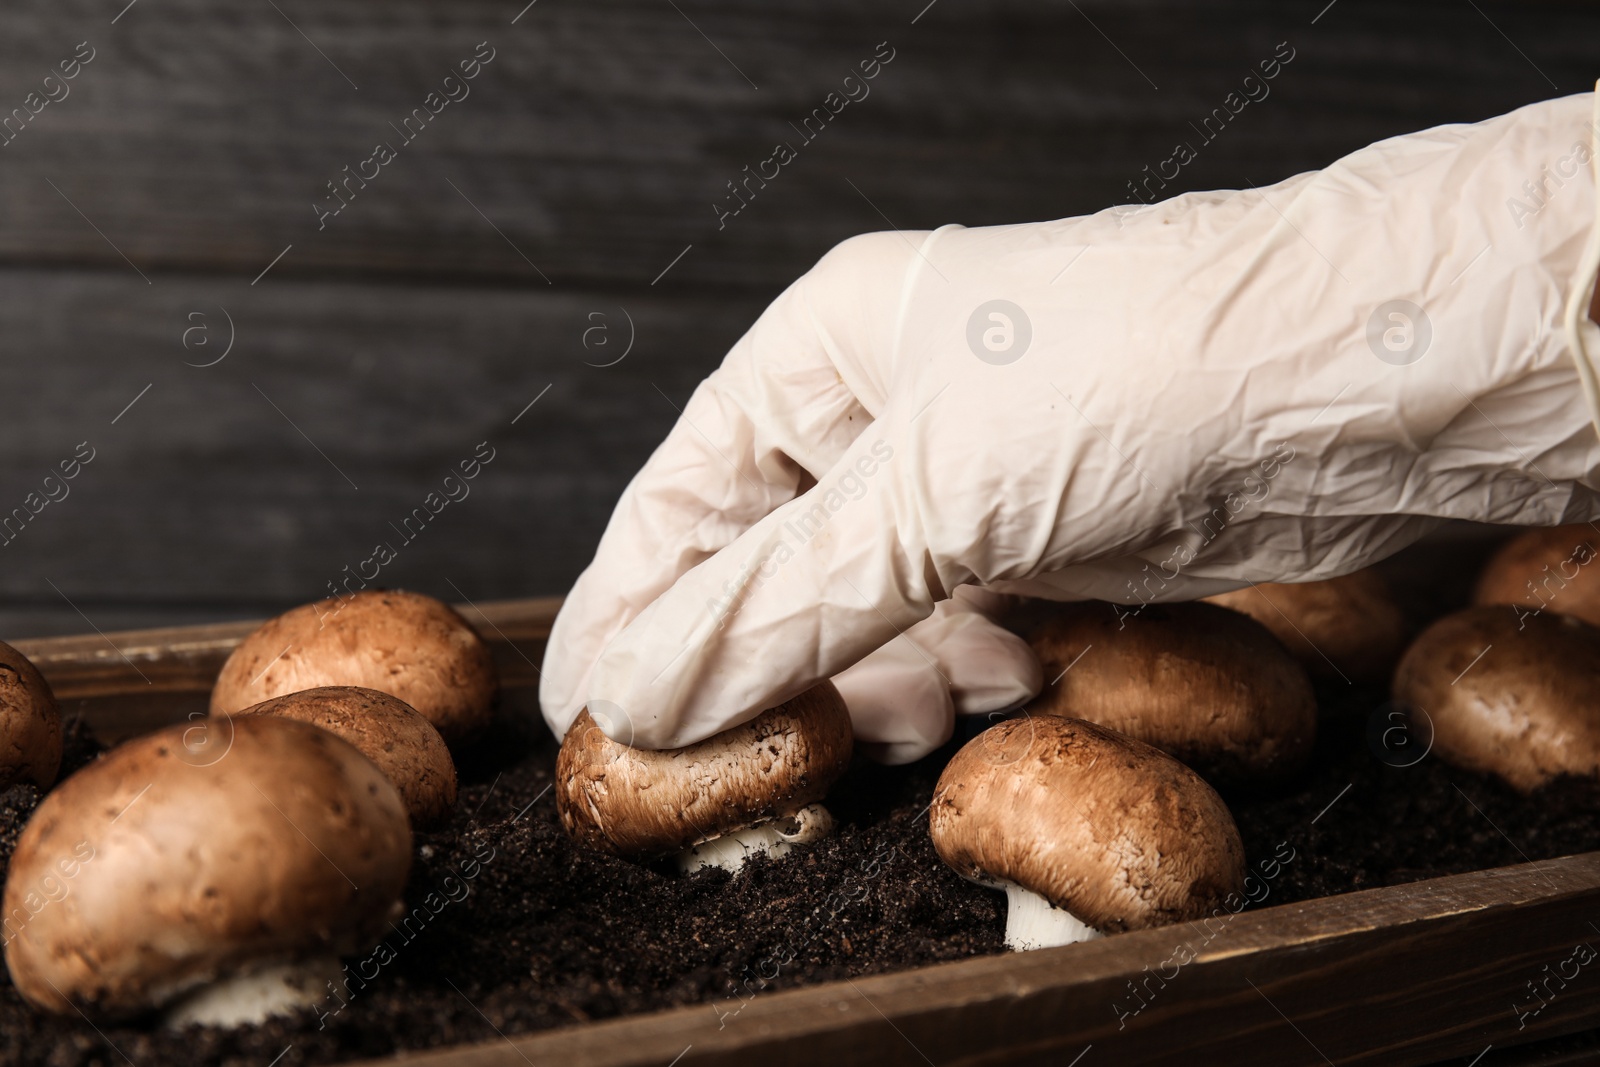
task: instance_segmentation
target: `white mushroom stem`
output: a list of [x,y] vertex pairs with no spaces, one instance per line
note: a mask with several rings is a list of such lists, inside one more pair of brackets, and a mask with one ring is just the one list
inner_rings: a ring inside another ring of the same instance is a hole
[[287,1015],[323,1002],[331,985],[341,977],[341,966],[336,958],[330,957],[292,963],[279,963],[214,981],[192,992],[169,1008],[164,1017],[164,1025],[172,1030],[192,1025],[228,1027],[259,1024],[273,1016]]
[[1105,935],[1066,910],[1054,906],[1044,897],[1014,883],[997,880],[992,884],[1006,892],[1008,907],[1005,942],[1009,948],[1019,951],[1063,945],[1100,938]]
[[830,813],[821,804],[812,804],[800,809],[791,815],[773,819],[742,829],[702,840],[676,855],[676,865],[682,873],[691,873],[707,866],[715,866],[737,873],[753,855],[764,854],[778,859],[795,846],[813,843],[832,832],[834,822]]

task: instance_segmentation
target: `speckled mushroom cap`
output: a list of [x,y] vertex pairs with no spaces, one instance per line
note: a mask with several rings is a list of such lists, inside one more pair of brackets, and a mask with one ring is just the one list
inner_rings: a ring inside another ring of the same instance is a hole
[[679,750],[634,749],[606,738],[585,708],[566,734],[557,761],[556,794],[560,818],[569,835],[586,847],[639,859],[670,854],[697,842],[786,815],[821,799],[849,764],[853,737],[847,709],[833,684],[824,682],[743,724]]
[[48,684],[31,662],[15,648],[0,641],[0,791],[24,780],[45,789],[56,779],[62,755],[63,734],[58,705]]
[[1281,781],[1305,762],[1315,738],[1316,706],[1307,674],[1272,634],[1247,615],[1204,603],[1147,604],[1140,611],[1099,602],[1057,604],[1024,635],[1042,662],[1047,685],[1028,709],[1033,714],[1054,714],[1096,722],[1164,750],[1218,783],[1233,785]]
[[403,591],[364,591],[343,599],[336,598],[300,606],[264,624],[242,641],[224,665],[213,690],[210,711],[233,713],[274,697],[323,686],[355,686],[379,690],[406,702],[431,722],[447,742],[454,743],[489,724],[497,680],[488,647],[471,626],[449,606],[430,597]]
[[374,762],[396,786],[405,802],[413,827],[427,827],[443,821],[454,807],[457,794],[457,775],[451,754],[437,730],[415,710],[397,698],[375,690],[356,687],[322,687],[268,700],[239,712],[237,716],[272,715],[308,722],[337,734]]
[[1476,606],[1442,618],[1425,630],[1407,651],[1396,670],[1393,695],[1397,703],[1425,712],[1433,733],[1433,753],[1452,764],[1498,776],[1519,790],[1530,791],[1560,775],[1600,776],[1600,629],[1573,617],[1550,612],[1522,617],[1509,605]]
[[1031,716],[1003,721],[964,745],[941,774],[930,810],[930,831],[936,851],[954,870],[977,881],[1010,881],[1039,895],[1095,929],[1105,932],[1132,930],[1200,918],[1242,889],[1245,875],[1243,843],[1229,811],[1215,791],[1187,767],[1153,747],[1092,723],[1053,716]]
[[411,859],[411,835],[401,796],[379,769],[345,740],[308,724],[266,715],[207,722],[232,732],[198,758],[186,741],[193,724],[183,724],[125,743],[69,778],[45,798],[21,834],[10,862],[3,901],[8,934],[4,955],[15,986],[28,1001],[49,1011],[118,1019],[158,1007],[195,986],[262,964],[366,950],[380,938],[405,885]]
[[1577,617],[1596,626],[1600,623],[1600,534],[1589,523],[1555,527],[1530,529],[1510,539],[1492,556],[1479,577],[1474,594],[1475,604],[1512,604],[1546,609]]
[[1305,583],[1264,583],[1205,599],[1210,603],[1249,615],[1274,634],[1313,678],[1336,681],[1386,682],[1405,645],[1406,628],[1404,615],[1383,578],[1370,568],[1332,579]]

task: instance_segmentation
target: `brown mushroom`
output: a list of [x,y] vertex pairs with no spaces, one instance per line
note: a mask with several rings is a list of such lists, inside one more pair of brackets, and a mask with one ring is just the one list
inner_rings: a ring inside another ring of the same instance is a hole
[[1251,616],[1275,635],[1314,679],[1369,683],[1386,682],[1405,644],[1405,619],[1386,582],[1375,570],[1366,569],[1332,579],[1302,583],[1262,583],[1205,599],[1209,602]]
[[608,739],[585,708],[565,736],[556,765],[556,793],[559,815],[568,833],[584,846],[630,858],[652,858],[676,854],[680,869],[691,871],[710,864],[736,871],[751,854],[783,855],[793,844],[804,844],[824,836],[832,826],[831,815],[818,803],[849,764],[852,742],[850,719],[842,699],[830,683],[824,682],[740,725],[681,749],[653,751],[633,748]]
[[1576,618],[1551,611],[1533,615],[1503,604],[1468,608],[1442,618],[1426,629],[1406,652],[1396,671],[1393,694],[1397,703],[1425,716],[1432,729],[1432,750],[1447,762],[1478,772],[1496,775],[1520,791],[1530,791],[1562,775],[1600,777],[1600,629]]
[[1244,847],[1230,813],[1216,792],[1186,766],[1155,748],[1093,723],[1054,716],[1030,716],[1003,721],[964,745],[941,774],[930,809],[930,833],[936,851],[947,864],[968,879],[1007,891],[1007,944],[1014,949],[1038,948],[1199,918],[1244,887]]
[[1473,598],[1475,604],[1509,604],[1532,609],[1534,614],[1547,609],[1579,618],[1593,625],[1600,625],[1600,568],[1590,566],[1600,554],[1600,532],[1591,524],[1577,524],[1528,530],[1510,539],[1492,556],[1479,577]]
[[167,1007],[169,1023],[231,1025],[315,1003],[325,995],[322,979],[339,974],[338,954],[364,950],[379,939],[407,881],[412,839],[401,795],[376,766],[340,737],[309,724],[270,716],[251,716],[226,722],[226,747],[197,761],[188,723],[127,742],[75,774],[45,798],[22,833],[10,862],[5,890],[6,962],[17,990],[33,1004],[48,1011],[117,1019]]
[[269,700],[238,712],[238,716],[273,715],[310,723],[342,737],[375,763],[399,790],[414,827],[434,826],[447,818],[458,796],[456,771],[450,752],[435,728],[408,704],[383,692],[357,687],[321,687]]
[[401,699],[428,719],[448,743],[454,743],[488,725],[497,681],[488,647],[470,625],[446,604],[427,596],[401,591],[361,591],[352,596],[303,605],[265,623],[241,642],[228,659],[213,687],[211,713],[233,713],[274,697],[323,686],[354,686],[375,689]]
[[63,733],[59,709],[49,685],[27,657],[11,646],[0,641],[0,790],[25,780],[45,789],[53,783],[59,770],[63,747]]
[[1218,783],[1233,785],[1280,782],[1302,765],[1310,753],[1316,730],[1316,706],[1307,674],[1269,631],[1246,615],[1205,603],[1147,604],[1137,611],[1100,602],[1057,604],[1024,634],[1042,662],[1047,683],[1028,711],[1090,720],[1162,749]]

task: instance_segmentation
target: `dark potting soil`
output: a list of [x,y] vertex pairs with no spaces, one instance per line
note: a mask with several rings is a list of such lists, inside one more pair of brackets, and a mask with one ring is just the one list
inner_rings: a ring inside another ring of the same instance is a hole
[[[737,878],[713,869],[686,877],[580,850],[563,836],[550,790],[555,746],[531,713],[505,711],[495,732],[461,760],[462,796],[452,826],[421,835],[407,897],[413,915],[373,954],[349,961],[350,987],[303,1016],[230,1032],[197,1028],[175,1035],[147,1025],[90,1025],[80,1017],[50,1017],[27,1007],[7,980],[0,981],[0,1065],[216,1064],[287,1067],[383,1056],[397,1051],[472,1042],[694,1003],[736,1025],[740,1004],[766,991],[1004,951],[1002,897],[962,880],[939,861],[927,838],[925,812],[939,771],[959,744],[988,723],[966,721],[950,746],[911,767],[883,768],[859,759],[829,799],[840,826],[833,838],[779,861],[756,859]],[[1319,692],[1323,721],[1313,764],[1288,793],[1230,798],[1256,877],[1248,889],[1257,907],[1600,848],[1600,788],[1588,782],[1563,781],[1527,799],[1490,780],[1444,766],[1389,716],[1382,693],[1343,687]],[[6,859],[39,797],[30,786],[0,794],[0,859]],[[98,747],[74,727],[64,774],[92,759]]]

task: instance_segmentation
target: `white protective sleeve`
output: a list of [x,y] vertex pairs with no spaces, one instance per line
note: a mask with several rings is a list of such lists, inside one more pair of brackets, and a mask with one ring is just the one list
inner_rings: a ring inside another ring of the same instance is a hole
[[1027,648],[982,617],[980,597],[948,601],[959,587],[1129,604],[1198,598],[1256,581],[1309,581],[1351,572],[1399,550],[1448,518],[1541,526],[1600,517],[1600,442],[1591,423],[1592,354],[1600,358],[1600,334],[1585,316],[1599,255],[1591,93],[1379,142],[1318,171],[1255,190],[1198,193],[1041,224],[866,235],[841,244],[775,301],[689,401],[677,426],[625,491],[592,564],[575,586],[552,632],[540,693],[545,716],[559,736],[587,701],[613,738],[646,747],[680,747],[747,719],[824,678],[839,675],[861,738],[912,759],[948,736],[949,716],[1015,704],[1041,685]]

